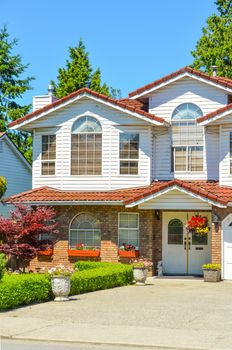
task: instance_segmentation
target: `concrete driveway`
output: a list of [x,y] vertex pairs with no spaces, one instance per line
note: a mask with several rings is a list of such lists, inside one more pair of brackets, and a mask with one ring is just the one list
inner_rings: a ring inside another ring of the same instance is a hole
[[146,286],[129,286],[91,293],[72,297],[72,301],[61,303],[49,302],[26,307],[11,311],[0,313],[0,335],[20,339],[24,339],[52,341],[64,341],[130,345],[160,347],[192,349],[232,349],[232,282],[206,283],[199,279],[157,279],[151,278]]

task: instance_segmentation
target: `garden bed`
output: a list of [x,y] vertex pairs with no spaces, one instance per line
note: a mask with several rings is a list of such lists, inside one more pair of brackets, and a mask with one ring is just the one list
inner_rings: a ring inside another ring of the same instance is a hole
[[[132,266],[118,263],[107,263],[84,261],[79,261],[74,265],[79,269],[71,276],[71,295],[79,294],[98,290],[111,288],[126,285],[133,281]],[[51,287],[50,277],[46,274],[36,274],[9,275],[5,274],[0,282],[0,310],[15,308],[19,306],[47,301],[53,298]]]

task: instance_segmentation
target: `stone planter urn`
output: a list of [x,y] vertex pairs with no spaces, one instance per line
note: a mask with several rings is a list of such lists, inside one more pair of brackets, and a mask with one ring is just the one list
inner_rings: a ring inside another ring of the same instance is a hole
[[221,279],[221,270],[217,269],[205,269],[203,268],[204,281],[207,282],[219,282]]
[[147,273],[148,271],[146,267],[133,267],[133,276],[136,283],[136,285],[145,285],[145,282],[147,277]]
[[55,297],[54,301],[68,301],[69,299],[68,294],[69,296],[71,284],[70,281],[70,276],[67,276],[57,275],[55,276],[51,276],[52,291]]

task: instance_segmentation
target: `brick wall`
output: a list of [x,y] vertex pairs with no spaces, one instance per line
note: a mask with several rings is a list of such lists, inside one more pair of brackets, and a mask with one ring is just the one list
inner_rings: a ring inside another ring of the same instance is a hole
[[[60,206],[55,208],[57,213],[57,220],[59,225],[60,237],[59,241],[55,244],[53,257],[42,256],[35,259],[30,263],[30,269],[33,270],[44,267],[46,269],[59,264],[62,264],[66,266],[73,265],[74,262],[81,259],[106,261],[113,262],[119,262],[117,261],[128,263],[130,260],[118,257],[118,212],[135,212],[139,213],[140,251],[140,256],[150,260],[154,259],[159,261],[159,255],[156,259],[156,254],[160,254],[161,248],[154,249],[153,244],[160,244],[160,239],[155,240],[153,231],[154,225],[154,210],[138,210],[138,208],[133,208],[127,209],[121,206]],[[84,258],[68,257],[68,247],[69,225],[74,216],[81,213],[91,213],[97,218],[98,218],[101,224],[101,254],[100,258]],[[156,232],[160,226],[156,222]]]

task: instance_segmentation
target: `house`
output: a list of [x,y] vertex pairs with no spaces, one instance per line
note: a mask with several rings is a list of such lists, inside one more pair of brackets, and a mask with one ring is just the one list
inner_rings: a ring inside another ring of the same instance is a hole
[[[0,176],[6,177],[7,183],[7,190],[4,197],[8,197],[14,194],[30,189],[32,185],[32,169],[29,163],[20,152],[7,134],[3,132],[0,132]],[[8,206],[4,203],[0,202],[0,216],[8,216],[10,211],[13,207]]]
[[[186,67],[179,70],[130,93],[128,98],[116,100],[84,88],[60,99],[43,96],[34,97],[34,111],[10,124],[11,129],[33,132],[33,179],[32,190],[12,196],[7,201],[35,205],[47,205],[55,207],[62,237],[51,252],[34,260],[31,264],[32,268],[53,265],[61,262],[65,264],[73,263],[76,259],[85,258],[106,261],[125,261],[139,255],[153,261],[156,270],[157,263],[161,261],[164,274],[201,274],[201,265],[208,262],[221,263],[223,278],[232,280],[232,80],[206,74]],[[210,231],[204,235],[194,232],[187,232],[186,225],[193,215],[207,218]],[[123,244],[135,246],[136,250],[126,251],[121,248]]]

